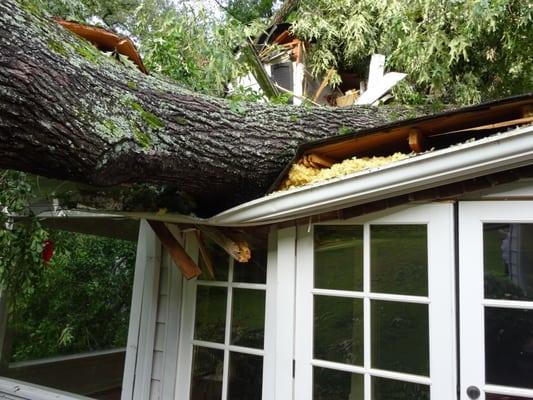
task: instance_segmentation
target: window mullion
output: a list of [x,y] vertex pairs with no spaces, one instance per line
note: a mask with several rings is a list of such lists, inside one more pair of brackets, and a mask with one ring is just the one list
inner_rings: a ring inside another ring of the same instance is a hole
[[371,324],[370,317],[371,313],[370,296],[370,233],[370,224],[365,224],[363,228],[363,282],[364,302],[363,306],[364,330],[364,366],[365,370],[364,381],[364,396],[365,400],[371,400],[371,377],[368,372],[371,367]]

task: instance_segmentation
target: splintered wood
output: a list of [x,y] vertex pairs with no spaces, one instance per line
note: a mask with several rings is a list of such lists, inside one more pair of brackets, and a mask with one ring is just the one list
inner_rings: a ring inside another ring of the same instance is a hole
[[247,242],[239,240],[234,240],[215,227],[207,226],[195,226],[202,234],[204,236],[214,242],[233,258],[240,263],[245,263],[249,261],[251,257],[251,250]]
[[165,247],[174,263],[180,270],[186,279],[191,279],[197,277],[201,274],[201,270],[186,252],[179,242],[165,224],[166,223],[150,220],[148,222],[151,227],[163,246]]
[[[297,163],[293,164],[286,179],[281,185],[279,190],[284,190],[313,183],[327,180],[368,169],[383,166],[410,157],[406,154],[397,152],[390,156],[382,157],[383,156],[365,157],[361,158],[355,157],[333,164],[328,167],[317,162],[316,158],[312,158],[313,154],[305,156]],[[315,160],[311,163],[310,160]]]

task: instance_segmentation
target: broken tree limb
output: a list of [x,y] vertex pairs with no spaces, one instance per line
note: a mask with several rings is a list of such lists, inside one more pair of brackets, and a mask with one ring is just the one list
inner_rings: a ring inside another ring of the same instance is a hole
[[247,242],[243,241],[234,240],[226,235],[219,229],[208,226],[202,226],[198,225],[197,228],[201,233],[214,242],[233,258],[237,261],[243,263],[248,262],[251,257],[251,250]]
[[163,222],[148,220],[149,224],[162,244],[169,253],[174,263],[180,270],[186,279],[190,279],[200,276],[202,271],[190,257],[178,241],[169,230]]
[[[365,107],[344,108],[286,106],[243,102],[236,107],[234,102],[191,92],[166,79],[124,67],[98,51],[95,47],[33,10],[22,8],[16,0],[1,0],[0,5],[0,168],[20,170],[56,179],[73,181],[90,187],[113,188],[117,195],[112,197],[104,190],[85,196],[103,209],[107,199],[118,206],[112,209],[119,211],[123,204],[135,204],[134,211],[173,209],[177,193],[190,200],[197,216],[208,216],[263,195],[293,156],[299,144],[339,134],[339,130],[349,128],[352,132],[383,124],[403,116],[412,116],[412,110]],[[132,185],[141,185],[140,190]]]

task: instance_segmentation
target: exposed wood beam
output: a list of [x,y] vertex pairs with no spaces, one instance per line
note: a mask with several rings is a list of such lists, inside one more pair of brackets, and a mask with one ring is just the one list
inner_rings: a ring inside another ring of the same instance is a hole
[[148,222],[162,244],[169,253],[173,261],[180,270],[186,279],[191,279],[199,276],[202,271],[190,257],[178,241],[163,222],[150,220]]
[[251,257],[251,251],[249,246],[247,242],[243,241],[236,241],[230,238],[226,235],[220,230],[216,228],[208,226],[197,226],[197,229],[202,232],[205,236],[214,242],[227,252],[232,258],[239,262],[248,262]]
[[214,270],[214,265],[211,257],[203,239],[202,234],[200,231],[195,231],[196,237],[197,238],[200,255],[204,261],[205,264],[209,275],[214,281],[216,278]]
[[426,139],[421,130],[417,129],[410,129],[409,132],[408,140],[411,150],[415,152],[415,153],[419,153],[425,151],[426,147]]

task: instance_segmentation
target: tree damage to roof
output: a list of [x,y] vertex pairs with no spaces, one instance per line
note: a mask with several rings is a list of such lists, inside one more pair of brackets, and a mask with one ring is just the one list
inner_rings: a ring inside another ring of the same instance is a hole
[[120,36],[113,32],[99,27],[64,20],[60,18],[53,18],[57,23],[70,31],[92,43],[99,50],[103,52],[111,52],[120,54],[126,57],[136,65],[141,72],[148,74],[148,71],[144,65],[140,56],[137,51],[133,42],[130,38],[124,36]]
[[272,186],[271,191],[283,190],[335,178],[368,169],[382,166],[427,152],[486,137],[498,132],[533,123],[533,94],[523,95],[450,111],[438,114],[392,124],[308,143],[300,146],[295,157]]

